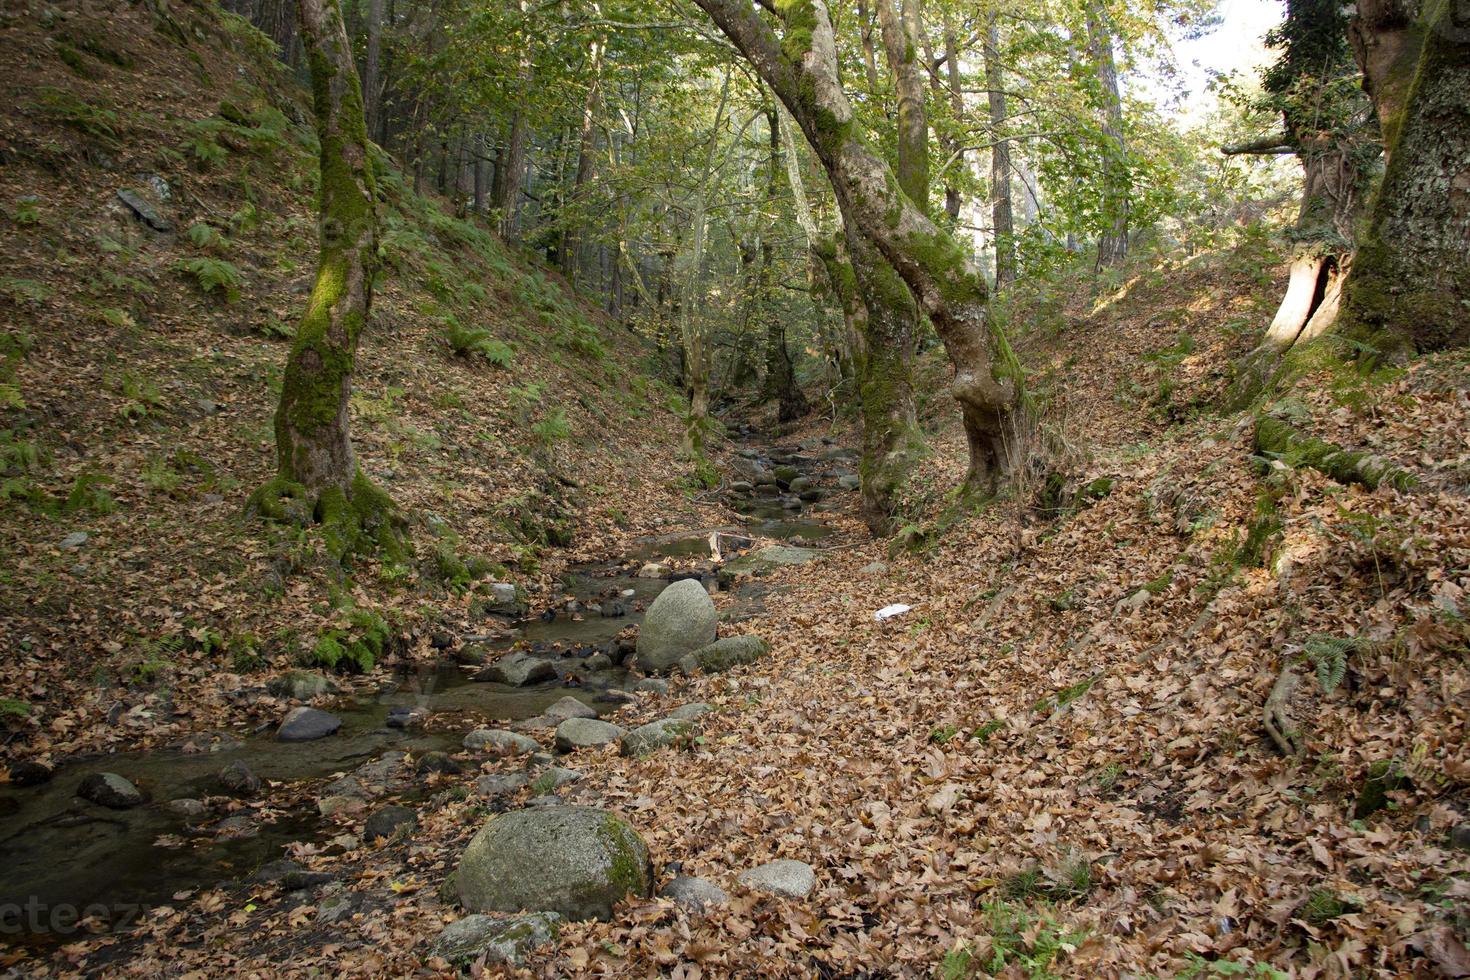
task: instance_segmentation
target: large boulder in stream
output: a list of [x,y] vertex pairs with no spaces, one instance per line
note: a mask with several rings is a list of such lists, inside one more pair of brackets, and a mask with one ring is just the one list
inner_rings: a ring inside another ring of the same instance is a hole
[[514,651],[485,667],[475,674],[473,680],[495,682],[517,687],[555,679],[557,675],[556,669],[549,661],[523,651]]
[[139,805],[144,802],[144,795],[131,781],[115,773],[102,772],[91,774],[84,778],[77,791],[77,795],[88,801],[113,809],[128,809]]
[[294,742],[310,741],[328,736],[336,732],[341,727],[342,721],[333,714],[317,709],[303,706],[295,708],[284,717],[276,733],[277,741]]
[[647,612],[637,638],[637,664],[642,670],[653,673],[666,673],[686,655],[716,640],[718,613],[707,591],[697,580],[685,580],[673,584],[661,592]]
[[572,920],[612,918],[612,907],[630,893],[644,898],[652,893],[653,873],[648,849],[641,836],[626,822],[611,812],[591,807],[564,805],[513,811],[491,819],[470,842],[453,877],[453,888],[468,911],[485,912],[553,911]]

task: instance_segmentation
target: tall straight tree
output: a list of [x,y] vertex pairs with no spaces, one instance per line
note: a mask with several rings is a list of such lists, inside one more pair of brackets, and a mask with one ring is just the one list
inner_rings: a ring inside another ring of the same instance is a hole
[[1012,200],[1012,171],[1010,143],[1005,136],[1008,110],[1003,67],[1001,63],[998,15],[991,14],[986,25],[983,48],[989,117],[991,132],[991,204],[995,259],[995,284],[998,292],[1010,286],[1015,280],[1017,267]]
[[378,267],[378,225],[373,174],[361,91],[338,0],[298,0],[298,21],[311,75],[316,128],[320,146],[319,259],[315,281],[288,358],[275,420],[278,473],[250,498],[252,509],[271,519],[309,516],[322,524],[330,553],[340,559],[352,553],[378,550],[395,557],[405,549],[394,505],[359,469],[351,443],[348,410],[357,346],[371,315],[373,279]]
[[1099,269],[1117,264],[1126,257],[1128,245],[1130,177],[1123,126],[1123,113],[1115,59],[1112,21],[1102,0],[1087,0],[1085,7],[1088,53],[1096,79],[1097,96],[1100,106],[1104,153],[1102,165],[1102,200],[1103,214],[1110,226],[1099,236],[1096,265]]
[[995,492],[1001,478],[1019,462],[1023,426],[1021,370],[1000,329],[990,318],[988,286],[974,259],[901,188],[889,164],[870,147],[855,122],[852,106],[841,86],[833,28],[825,0],[788,0],[771,4],[774,26],[747,0],[695,0],[748,59],[761,78],[786,105],[827,172],[850,233],[861,235],[900,274],[941,337],[954,370],[951,390],[961,408],[969,450],[968,490]]

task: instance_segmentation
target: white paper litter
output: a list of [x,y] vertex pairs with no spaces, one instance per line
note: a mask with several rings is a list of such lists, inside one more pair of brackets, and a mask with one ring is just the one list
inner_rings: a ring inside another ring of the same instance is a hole
[[911,610],[912,606],[901,604],[892,604],[884,607],[875,613],[875,619],[881,622],[903,614]]

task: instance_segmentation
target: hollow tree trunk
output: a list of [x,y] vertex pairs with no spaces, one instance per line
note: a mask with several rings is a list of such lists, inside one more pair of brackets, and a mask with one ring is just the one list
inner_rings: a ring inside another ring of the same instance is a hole
[[960,404],[969,450],[967,489],[988,493],[998,489],[999,480],[1017,464],[1026,432],[1021,370],[1001,331],[990,321],[988,287],[978,266],[953,237],[933,223],[897,185],[896,178],[881,156],[866,145],[838,79],[835,39],[824,0],[800,0],[776,7],[785,27],[780,40],[747,0],[696,0],[747,58],[796,119],[827,172],[846,221],[883,255],[908,285],[940,335],[954,370],[951,392]]
[[320,152],[319,262],[316,279],[287,361],[275,423],[278,476],[252,496],[252,509],[277,520],[289,516],[292,508],[282,502],[284,497],[311,508],[311,516],[323,524],[329,550],[339,559],[352,552],[377,549],[398,556],[403,548],[391,499],[372,484],[357,466],[350,437],[348,409],[356,350],[371,313],[372,281],[378,266],[375,193],[361,92],[338,0],[298,0],[298,20],[308,55]]
[[[1391,90],[1406,90],[1401,108],[1391,109],[1384,131],[1388,163],[1344,290],[1338,328],[1364,351],[1392,360],[1412,353],[1470,345],[1470,265],[1465,258],[1470,242],[1470,28],[1456,20],[1456,4],[1443,0],[1426,6],[1422,20],[1408,29],[1421,39],[1416,69],[1409,84],[1387,76],[1376,83],[1378,99]],[[1404,72],[1403,58],[1397,58],[1393,71]]]
[[991,150],[991,206],[996,266],[995,285],[998,292],[1007,288],[1015,281],[1017,264],[1015,247],[1011,181],[1012,170],[1009,141],[1003,138],[1008,111],[1003,68],[1000,62],[1000,41],[997,17],[992,15],[987,26],[983,52],[988,99],[989,118],[993,143]]

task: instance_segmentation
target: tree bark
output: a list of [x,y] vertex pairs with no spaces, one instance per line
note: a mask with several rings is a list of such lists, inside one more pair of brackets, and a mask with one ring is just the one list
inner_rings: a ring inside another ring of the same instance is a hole
[[270,518],[289,518],[292,508],[283,498],[310,508],[310,516],[322,523],[330,551],[339,559],[355,551],[378,550],[401,556],[403,546],[392,501],[359,470],[350,438],[348,409],[357,345],[371,315],[372,281],[378,266],[375,192],[361,92],[338,0],[298,0],[298,19],[310,66],[320,157],[319,261],[316,279],[287,361],[275,423],[278,475],[251,498],[252,509]]
[[955,371],[951,391],[960,404],[969,450],[968,490],[995,493],[1001,480],[1019,461],[1027,426],[1022,404],[1022,372],[1004,336],[989,317],[988,289],[983,273],[954,238],[930,220],[900,188],[889,166],[865,142],[838,79],[835,40],[824,0],[798,0],[778,8],[786,28],[780,40],[747,0],[696,0],[747,58],[796,119],[829,176],[846,222],[884,256],[908,285],[940,335]]
[[382,28],[385,0],[369,0],[367,13],[366,32],[367,36],[364,78],[364,110],[368,134],[378,133],[382,84],[380,65]]
[[998,18],[992,15],[987,26],[983,49],[992,139],[991,158],[991,206],[996,266],[995,285],[998,293],[1015,282],[1017,268],[1012,201],[1010,144],[1004,137],[1008,112],[1003,69],[1000,60],[1000,44]]
[[897,99],[897,177],[899,186],[922,211],[928,212],[929,168],[929,143],[924,80],[918,61],[918,0],[903,0],[901,13],[895,9],[894,0],[875,0],[886,56],[894,76]]
[[1416,71],[1424,38],[1424,0],[1357,0],[1356,15],[1348,24],[1348,39],[1363,76],[1363,87],[1372,101],[1379,119],[1386,155],[1398,136],[1397,132]]
[[[965,110],[957,40],[952,14],[946,9],[944,21],[944,46],[946,70],[947,94],[951,113],[957,126],[964,118]],[[962,204],[960,188],[955,180],[947,178],[945,190],[945,212],[949,220],[949,227],[952,231],[957,225]],[[941,146],[950,157],[949,165],[963,171],[966,166],[965,152],[958,139],[951,137],[942,139]]]
[[[1422,38],[1417,65],[1400,109],[1391,113],[1385,132],[1388,164],[1372,207],[1368,229],[1361,241],[1345,286],[1338,328],[1371,358],[1394,360],[1412,353],[1470,345],[1470,266],[1465,259],[1470,240],[1470,25],[1456,21],[1456,3],[1437,0],[1407,32]],[[1402,83],[1383,78],[1375,86],[1380,101]],[[1389,42],[1379,40],[1379,51]]]
[[[573,185],[566,203],[574,208],[581,202],[592,175],[596,150],[596,121],[601,102],[602,82],[602,61],[606,41],[598,36],[591,43],[589,49],[589,69],[590,79],[582,114],[578,147],[578,162]],[[570,278],[575,278],[580,236],[577,231],[576,223],[586,220],[584,216],[573,214],[571,222],[564,219],[558,264]]]
[[1085,10],[1089,52],[1097,78],[1102,106],[1102,129],[1104,141],[1102,216],[1111,225],[1099,238],[1096,267],[1100,269],[1118,264],[1126,257],[1128,245],[1130,178],[1123,131],[1122,107],[1114,55],[1111,23],[1101,0],[1089,0]]
[[[796,379],[793,361],[788,347],[785,318],[774,308],[772,283],[775,261],[774,239],[770,228],[765,228],[761,237],[760,248],[760,263],[755,282],[755,302],[766,322],[765,343],[766,393],[778,400],[778,422],[791,422],[805,414],[809,407]],[[778,111],[774,103],[766,106],[769,151],[766,196],[767,213],[775,215],[782,176],[782,146]]]

